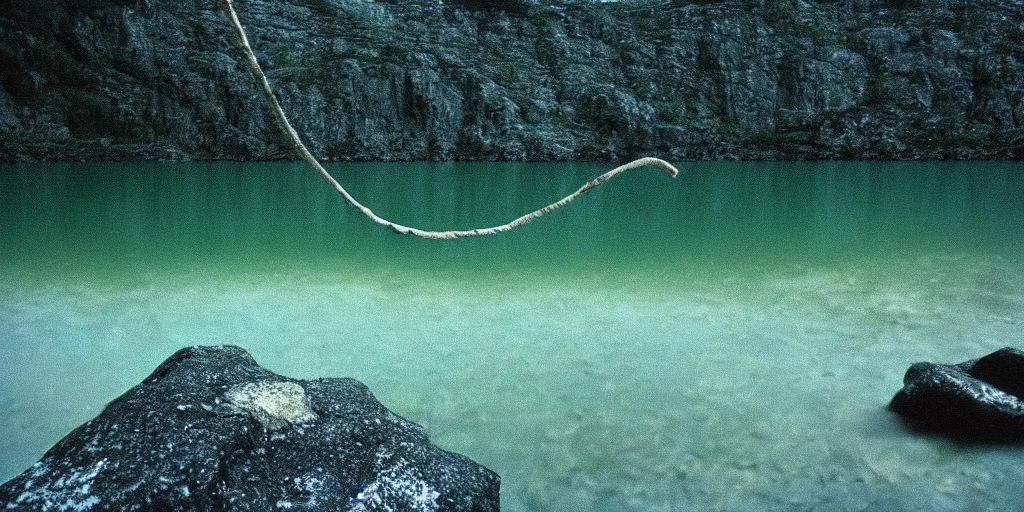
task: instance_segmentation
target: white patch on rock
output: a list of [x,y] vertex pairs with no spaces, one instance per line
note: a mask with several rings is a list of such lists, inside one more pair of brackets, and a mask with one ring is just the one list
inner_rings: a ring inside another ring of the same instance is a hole
[[386,511],[390,512],[410,510],[416,512],[436,512],[439,507],[437,499],[440,495],[423,478],[419,469],[409,465],[405,458],[399,458],[395,461],[386,461],[390,455],[384,452],[379,452],[377,458],[378,473],[375,480],[361,489],[354,498],[354,502],[349,509],[353,512]]
[[[51,485],[40,486],[30,492],[27,485],[25,491],[20,494],[14,503],[8,503],[6,508],[11,510],[30,505],[41,505],[44,510],[53,509],[63,511],[85,512],[98,505],[101,501],[97,496],[89,494],[92,481],[107,464],[108,459],[102,459],[86,468],[75,470],[66,476],[59,479]],[[40,470],[49,466],[40,461],[35,467],[33,474],[37,478],[41,476]]]
[[232,404],[254,416],[267,430],[274,430],[288,425],[308,422],[316,420],[318,416],[310,409],[304,389],[298,384],[291,382],[258,382],[238,385],[231,388],[226,392],[225,397]]

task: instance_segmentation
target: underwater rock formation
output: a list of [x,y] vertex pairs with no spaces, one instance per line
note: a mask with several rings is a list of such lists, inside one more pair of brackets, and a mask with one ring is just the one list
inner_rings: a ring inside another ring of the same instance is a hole
[[979,359],[951,365],[922,362],[913,364],[906,373],[903,387],[891,401],[890,408],[915,425],[925,430],[953,435],[964,440],[995,441],[1024,440],[1024,352],[1007,347]]
[[77,428],[22,474],[0,486],[0,510],[223,510],[246,511],[286,510],[351,511],[388,510],[429,511],[498,511],[500,479],[496,474],[462,456],[434,447],[421,427],[390,412],[358,380],[339,378],[297,381],[264,370],[241,347],[186,347],[167,359],[147,379],[110,403],[100,415]]
[[[1019,1],[775,0],[485,1],[387,0],[248,0],[236,6],[257,54],[294,125],[313,153],[322,160],[625,160],[647,155],[666,159],[939,158],[1024,158],[1024,12]],[[230,29],[214,0],[0,0],[0,161],[198,159],[264,160],[292,157],[242,59]]]

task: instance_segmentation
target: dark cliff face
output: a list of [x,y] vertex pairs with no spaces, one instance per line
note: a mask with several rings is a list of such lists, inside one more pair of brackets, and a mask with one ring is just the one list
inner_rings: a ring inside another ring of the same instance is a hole
[[[236,7],[286,111],[315,154],[327,160],[614,160],[646,155],[671,159],[738,158],[1024,158],[1024,7],[1023,1],[909,0],[737,0],[722,2],[665,0],[603,3],[447,0],[236,0]],[[207,159],[273,159],[290,157],[214,0],[0,0],[0,160]]]

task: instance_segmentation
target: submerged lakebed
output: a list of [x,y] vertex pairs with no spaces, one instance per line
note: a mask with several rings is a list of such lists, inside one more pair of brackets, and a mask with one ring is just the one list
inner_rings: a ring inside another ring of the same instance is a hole
[[[884,408],[914,361],[960,362],[1008,345],[1024,349],[1024,169],[1020,163],[683,163],[676,181],[653,169],[627,172],[567,207],[528,225],[498,236],[443,242],[398,236],[358,215],[304,165],[275,163],[14,165],[0,168],[0,406],[0,480],[10,479],[182,346],[240,344],[268,369],[296,378],[353,377],[363,381],[390,410],[425,426],[438,446],[468,456],[501,474],[503,510],[1010,510],[1024,490],[1024,446],[964,444],[911,432]],[[330,167],[356,198],[389,220],[429,230],[498,225],[562,197],[612,166],[589,164],[344,164]]]

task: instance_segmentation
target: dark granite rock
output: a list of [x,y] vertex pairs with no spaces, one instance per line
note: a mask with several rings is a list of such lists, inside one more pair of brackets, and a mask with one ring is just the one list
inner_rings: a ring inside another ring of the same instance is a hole
[[[670,159],[917,158],[1024,158],[1024,12],[1020,0],[898,2],[854,0],[820,1],[770,0],[588,2],[560,0],[450,1],[422,0],[237,0],[238,13],[287,113],[313,153],[325,160],[614,160],[646,155]],[[291,157],[236,47],[235,39],[214,0],[0,0],[0,160],[277,159]]]
[[263,369],[239,347],[192,347],[179,351],[162,364],[147,379],[110,403],[99,416],[79,427],[49,450],[39,462],[0,488],[0,510],[145,510],[260,511],[275,510],[360,511],[383,510],[434,511],[498,511],[500,479],[496,474],[462,456],[440,450],[431,443],[422,428],[390,412],[377,401],[363,384],[351,379],[292,380]]
[[1001,441],[1024,440],[1024,352],[1007,347],[979,359],[953,365],[938,364],[922,362],[913,364],[906,373],[903,387],[891,401],[890,408],[915,425],[925,430],[954,435],[965,440]]

